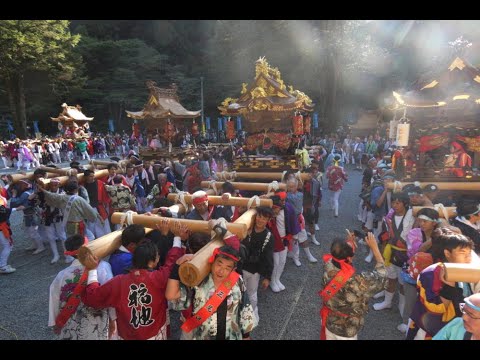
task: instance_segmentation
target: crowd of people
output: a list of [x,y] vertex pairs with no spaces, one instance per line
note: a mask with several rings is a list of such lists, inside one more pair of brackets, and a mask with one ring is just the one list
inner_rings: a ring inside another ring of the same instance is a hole
[[[281,279],[288,259],[300,268],[302,261],[318,263],[309,247],[321,245],[316,237],[321,203],[327,189],[332,216],[338,217],[341,210],[339,198],[351,170],[360,169],[363,173],[358,210],[359,230],[332,240],[330,253],[323,256],[324,264],[320,337],[324,339],[355,340],[363,327],[370,300],[384,298],[372,306],[375,312],[392,308],[392,300],[398,291],[398,308],[403,321],[397,328],[408,339],[464,338],[477,339],[479,335],[480,301],[476,293],[480,290],[480,284],[446,281],[442,263],[468,263],[478,260],[480,204],[464,199],[456,202],[457,216],[450,223],[434,208],[425,208],[414,214],[411,206],[430,206],[438,201],[438,189],[432,184],[423,189],[411,184],[395,193],[387,185],[399,177],[392,160],[384,160],[384,152],[394,150],[392,143],[376,144],[372,136],[363,141],[348,136],[341,140],[334,136],[322,139],[307,151],[303,143],[298,147],[302,171],[310,175],[305,181],[293,171],[287,171],[282,179],[287,189],[255,194],[239,191],[231,182],[224,182],[217,193],[226,201],[232,196],[258,196],[272,199],[273,208],[258,206],[253,225],[244,240],[227,231],[226,223],[234,221],[247,211],[247,207],[209,204],[207,193],[199,186],[202,180],[216,180],[216,172],[229,168],[234,157],[242,155],[242,145],[209,149],[199,146],[196,157],[163,158],[156,161],[141,160],[137,151],[138,142],[127,136],[100,136],[73,141],[66,139],[38,142],[19,141],[5,144],[2,156],[7,167],[9,158],[18,167],[38,166],[36,162],[54,164],[64,160],[71,161],[72,174],[62,188],[58,179],[52,177],[46,189],[40,179],[46,176],[45,170],[35,169],[33,181],[21,180],[14,184],[11,178],[2,175],[0,215],[0,275],[16,271],[8,262],[13,242],[8,220],[12,212],[22,211],[25,229],[32,243],[28,250],[34,255],[44,252],[48,245],[52,253],[51,263],[59,262],[61,255],[69,266],[58,274],[50,288],[49,324],[60,339],[168,339],[170,335],[169,309],[181,311],[182,339],[250,339],[252,332],[259,323],[258,289],[269,289],[276,294],[286,289]],[[181,222],[160,220],[157,229],[147,233],[141,225],[129,225],[123,229],[121,247],[106,259],[98,259],[91,253],[81,253],[84,245],[121,227],[111,222],[111,214],[132,210],[145,215],[208,221],[210,229],[220,231],[226,245],[215,250],[210,260],[210,273],[197,286],[188,287],[180,282],[179,266],[188,260],[211,239],[207,234],[191,233]],[[117,156],[130,161],[121,170],[116,163],[108,165],[108,175],[97,180],[93,171],[82,167],[72,156],[69,143],[78,151],[77,158]],[[357,272],[351,263],[360,242],[371,250],[365,262],[377,261],[373,271]],[[168,194],[181,192],[192,193],[192,204],[184,215],[172,213]],[[146,141],[153,150],[157,145],[154,137]],[[79,183],[76,174],[84,173],[83,181]]]

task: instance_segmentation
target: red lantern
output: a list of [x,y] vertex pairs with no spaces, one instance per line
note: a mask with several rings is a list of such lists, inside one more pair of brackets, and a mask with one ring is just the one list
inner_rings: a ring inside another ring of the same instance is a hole
[[304,131],[303,130],[303,116],[299,114],[293,117],[293,131],[294,135],[303,135]]
[[174,134],[174,130],[173,125],[170,121],[171,120],[168,120],[166,126],[165,134],[168,141],[172,138]]
[[311,130],[311,119],[309,115],[306,115],[305,119],[304,117],[304,133],[306,134],[310,134]]
[[226,135],[227,139],[231,140],[235,138],[236,136],[235,132],[234,121],[230,120],[226,122]]
[[135,123],[132,125],[132,129],[133,135],[135,138],[139,138],[140,134],[139,124]]
[[199,135],[198,124],[194,121],[192,125],[192,135],[195,137]]

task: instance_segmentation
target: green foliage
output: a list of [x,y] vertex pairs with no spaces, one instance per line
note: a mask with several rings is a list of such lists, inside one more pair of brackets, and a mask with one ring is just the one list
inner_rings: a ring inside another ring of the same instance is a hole
[[[74,73],[79,63],[78,59],[72,57],[72,50],[79,42],[80,36],[71,34],[69,28],[69,21],[65,20],[0,20],[0,76],[5,84],[5,88],[10,100],[10,106],[16,125],[17,132],[21,135],[26,131],[26,110],[29,99],[25,97],[25,88],[29,89],[28,81],[31,74],[38,72],[43,72],[49,75],[48,80],[52,87],[52,93],[62,85],[66,86],[77,83],[74,79]],[[60,95],[65,92],[65,88],[57,91]]]

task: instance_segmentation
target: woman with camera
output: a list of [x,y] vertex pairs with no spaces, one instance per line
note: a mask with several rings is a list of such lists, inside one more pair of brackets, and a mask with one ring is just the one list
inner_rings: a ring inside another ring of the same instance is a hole
[[375,237],[370,231],[364,239],[373,252],[376,263],[375,269],[370,272],[357,273],[352,265],[356,247],[355,234],[349,233],[346,239],[334,239],[331,248],[331,253],[323,256],[325,264],[323,279],[324,288],[319,294],[322,298],[323,306],[320,313],[322,322],[321,335],[321,340],[357,340],[358,331],[363,327],[365,315],[368,311],[368,303],[375,293],[383,289],[386,282],[387,271]]

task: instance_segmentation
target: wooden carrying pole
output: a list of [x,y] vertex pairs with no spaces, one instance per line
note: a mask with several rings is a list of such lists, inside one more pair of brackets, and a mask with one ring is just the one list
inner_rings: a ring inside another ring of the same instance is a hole
[[[178,221],[182,224],[186,225],[191,232],[195,232],[210,233],[207,221],[195,220],[182,219],[168,218],[156,216],[140,215],[133,213],[132,218],[133,223],[142,225],[146,227],[155,228],[157,224],[159,224],[162,219],[167,219],[169,222],[174,221]],[[242,239],[246,237],[247,233],[247,225],[238,223],[227,223],[227,230]],[[113,212],[111,219],[112,224],[120,224],[124,213],[118,212]]]
[[[263,173],[247,172],[216,172],[218,179],[224,181],[235,181],[239,179],[246,180],[251,179],[274,180],[281,181],[283,173],[269,173],[261,172]],[[301,173],[300,176],[302,181],[308,180],[310,178],[310,174],[306,173]]]
[[[258,191],[267,192],[270,184],[268,183],[258,183],[238,182],[231,182],[235,189],[239,190]],[[212,189],[212,183],[209,181],[201,181],[201,187],[209,189]],[[216,187],[219,191],[224,183],[225,182],[214,182]],[[286,184],[282,183],[278,183],[279,189],[286,190]]]
[[[103,258],[111,254],[118,249],[121,245],[121,235],[124,230],[119,230],[112,232],[94,240],[88,243],[87,247],[91,250],[93,254],[99,258]],[[149,228],[145,228],[146,235],[154,229]]]
[[[476,191],[480,190],[480,182],[436,182],[432,184],[435,184],[438,188],[438,190],[447,190],[468,191]],[[400,191],[404,186],[410,184],[414,184],[411,182],[407,182],[403,183],[397,183],[397,185],[394,183],[388,183],[386,187],[390,190],[397,189],[395,190]],[[433,183],[420,182],[419,185],[422,189],[427,185],[431,184]]]
[[[226,201],[222,200],[222,196],[208,196],[209,205],[221,205],[236,206],[240,206],[247,207],[249,202],[250,198],[234,197],[230,197],[230,199]],[[271,199],[260,199],[260,206],[272,207],[273,203]],[[173,194],[169,194],[167,198],[172,201],[177,202],[180,195],[172,193]],[[184,199],[187,205],[192,204],[192,195],[185,195]],[[253,201],[251,206],[256,207],[255,201]]]
[[[106,170],[102,170],[96,171],[94,175],[95,179],[97,179],[103,177],[108,176],[108,170],[104,169]],[[68,176],[62,176],[56,178],[60,180],[60,183],[61,186],[65,185],[69,178]],[[41,179],[43,186],[47,186],[50,182],[50,179]],[[83,180],[84,176],[83,174],[78,174],[77,177],[79,183],[81,183],[85,180]]]
[[[60,169],[58,168],[52,168],[44,166],[40,166],[39,169],[47,171],[48,173],[52,173],[55,176],[61,175],[62,176],[71,176],[72,174],[72,170],[76,170],[77,169],[65,168]],[[49,174],[49,178],[51,177]]]
[[213,240],[208,243],[201,249],[197,252],[191,260],[180,265],[179,269],[179,273],[180,281],[187,286],[191,287],[196,286],[207,276],[210,271],[211,264],[207,263],[212,254],[215,249],[220,247],[224,245],[223,240],[217,239],[218,240]]
[[447,281],[456,282],[462,282],[475,283],[480,282],[480,265],[471,263],[470,264],[452,263],[445,263],[443,264],[445,271],[445,277]]
[[[444,212],[437,208],[429,206],[413,206],[413,215],[416,216],[419,210],[423,208],[429,208],[437,210],[441,218],[445,218]],[[448,218],[452,218],[457,216],[456,207],[444,207],[448,214]]]
[[[224,245],[223,240],[212,240],[195,254],[193,258],[189,261],[180,265],[179,270],[180,281],[189,287],[196,286],[207,276],[210,271],[211,264],[208,263],[208,260],[212,255],[215,249]],[[237,219],[234,224],[245,224],[248,230],[253,226],[256,210],[254,209],[250,209]],[[243,240],[243,236],[238,239]]]

